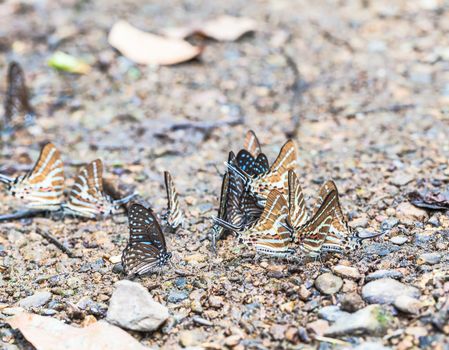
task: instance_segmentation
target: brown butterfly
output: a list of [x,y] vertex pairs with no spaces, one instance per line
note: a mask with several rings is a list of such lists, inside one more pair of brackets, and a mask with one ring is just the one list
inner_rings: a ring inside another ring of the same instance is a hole
[[294,229],[294,233],[295,241],[299,243],[301,248],[308,256],[315,257],[320,256],[324,244],[329,233],[334,216],[337,200],[337,194],[335,191],[331,191],[324,199],[322,204],[309,221],[303,226]]
[[297,163],[297,151],[295,143],[291,140],[288,140],[283,146],[278,156],[267,172],[258,175],[254,177],[249,176],[246,172],[228,163],[228,167],[233,168],[241,176],[249,190],[256,194],[262,206],[265,202],[267,197],[271,190],[276,189],[284,193],[288,185],[288,171],[296,169]]
[[288,191],[289,209],[288,224],[295,230],[299,230],[308,220],[308,215],[305,201],[303,193],[297,176],[294,170],[290,170],[288,173]]
[[80,170],[76,178],[73,186],[69,195],[68,202],[63,206],[64,212],[72,215],[89,218],[106,217],[110,215],[114,215],[124,211],[122,205],[130,201],[134,196],[134,194],[118,200],[113,200],[109,195],[104,192],[102,175],[103,171],[103,165],[101,159],[96,159]]
[[183,213],[180,208],[178,194],[175,188],[173,180],[170,173],[167,171],[164,172],[164,177],[168,203],[167,206],[168,207],[166,215],[166,219],[168,224],[172,229],[176,229],[178,226],[182,226],[184,219]]
[[323,252],[328,252],[341,253],[355,250],[361,246],[363,240],[370,239],[378,237],[385,233],[375,234],[371,234],[362,237],[357,233],[352,231],[349,227],[343,213],[339,199],[338,190],[334,181],[329,180],[321,187],[318,199],[315,205],[315,214],[323,204],[324,200],[328,195],[330,193],[335,193],[335,198],[334,213],[330,229],[323,244],[322,249]]
[[[7,88],[6,97],[4,103],[4,125],[10,127],[25,126],[30,124],[34,121],[35,115],[34,111],[29,102],[28,93],[22,68],[17,62],[11,62],[8,67],[7,82]],[[22,115],[22,119],[18,117]]]
[[65,181],[64,174],[63,163],[61,159],[60,153],[52,143],[47,143],[41,150],[39,157],[32,170],[23,175],[20,175],[15,178],[11,178],[1,175],[0,181],[6,184],[9,193],[20,200],[26,208],[53,211],[59,210],[63,201],[64,181]]

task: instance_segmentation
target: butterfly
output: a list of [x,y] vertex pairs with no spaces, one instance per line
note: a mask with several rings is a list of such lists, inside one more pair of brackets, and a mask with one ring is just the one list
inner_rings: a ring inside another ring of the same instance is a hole
[[321,187],[316,205],[315,206],[315,213],[323,204],[324,200],[328,195],[330,193],[335,193],[335,200],[334,213],[330,229],[323,244],[322,249],[323,252],[327,252],[342,253],[352,251],[358,249],[361,245],[363,240],[375,238],[383,234],[384,233],[377,234],[373,234],[362,237],[357,233],[352,231],[349,227],[343,213],[339,199],[338,189],[334,181],[329,180]]
[[[295,241],[299,243],[302,249],[308,256],[317,257],[322,253],[322,248],[325,243],[333,221],[335,214],[334,214],[337,203],[337,195],[336,191],[330,191],[324,199],[320,207],[306,224],[300,227],[294,228],[294,235]],[[293,218],[288,221],[293,222]]]
[[244,149],[249,152],[249,153],[253,158],[257,158],[260,153],[262,153],[260,143],[256,135],[253,130],[248,130],[245,136],[244,145]]
[[64,212],[77,216],[89,218],[106,217],[110,215],[119,214],[122,210],[122,205],[130,201],[134,196],[134,194],[118,200],[113,200],[109,195],[104,192],[102,175],[103,171],[103,165],[101,159],[96,159],[80,170],[76,178],[69,195],[68,202],[63,206]]
[[294,170],[290,170],[288,173],[288,192],[289,214],[287,222],[294,230],[299,230],[308,220],[308,215],[305,201],[303,193],[297,176]]
[[[11,62],[8,67],[7,82],[7,88],[6,97],[4,103],[4,125],[11,127],[16,127],[22,125],[29,125],[34,121],[35,113],[29,102],[28,93],[22,68],[17,62]],[[21,114],[23,117],[23,121],[14,120],[14,117]]]
[[33,209],[55,211],[60,209],[63,199],[64,181],[65,181],[63,165],[61,158],[60,153],[52,143],[47,143],[41,150],[39,157],[33,168],[28,172],[15,178],[10,178],[3,175],[0,176],[0,181],[6,184],[8,192],[13,196],[23,202],[25,207],[29,209]]
[[292,240],[292,236],[285,224],[288,214],[288,204],[283,194],[277,190],[272,190],[268,195],[265,207],[259,220],[246,227],[237,226],[219,219],[215,218],[217,223],[225,227],[238,233],[240,239],[244,244],[255,248],[258,253],[281,257],[286,257],[293,254],[294,250],[289,248],[289,244]]
[[129,241],[122,254],[122,263],[125,273],[129,275],[142,275],[152,270],[156,267],[162,267],[168,263],[172,256],[171,252],[167,252],[166,242],[161,228],[156,217],[151,210],[139,204],[133,204],[130,209],[128,215],[130,234]]
[[269,170],[254,177],[252,177],[244,171],[233,165],[228,163],[227,166],[234,169],[244,181],[249,190],[256,194],[259,200],[259,204],[264,205],[265,202],[268,195],[271,190],[276,189],[283,192],[288,186],[288,171],[294,169],[297,164],[297,153],[296,146],[292,140],[288,140],[283,146],[275,162],[270,166]]
[[170,173],[167,171],[164,172],[164,176],[168,205],[167,203],[168,211],[167,209],[166,219],[168,224],[172,229],[176,229],[179,226],[183,224],[184,218],[183,214],[181,211],[179,201],[178,194],[175,188],[173,180]]

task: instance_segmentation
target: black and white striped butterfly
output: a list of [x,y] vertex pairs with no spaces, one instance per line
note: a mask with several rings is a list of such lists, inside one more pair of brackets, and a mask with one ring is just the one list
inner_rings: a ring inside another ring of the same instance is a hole
[[35,118],[35,113],[29,102],[28,93],[22,68],[17,62],[11,62],[8,67],[7,82],[7,88],[6,97],[4,103],[4,127],[12,128],[11,129],[32,124]]
[[176,229],[178,226],[182,226],[184,221],[184,216],[180,208],[178,194],[175,188],[172,176],[168,171],[164,171],[164,177],[167,196],[167,212],[165,216],[168,224],[172,229]]
[[118,200],[114,200],[103,190],[103,165],[101,159],[96,159],[80,170],[76,178],[70,193],[68,201],[63,207],[65,213],[77,216],[89,218],[106,217],[124,212],[122,205],[128,203],[134,196],[134,194]]
[[171,252],[168,252],[164,235],[156,217],[151,210],[139,204],[133,204],[129,210],[128,215],[130,234],[129,242],[122,254],[122,264],[127,275],[142,275],[151,271],[155,268],[164,266],[168,263],[172,256]]

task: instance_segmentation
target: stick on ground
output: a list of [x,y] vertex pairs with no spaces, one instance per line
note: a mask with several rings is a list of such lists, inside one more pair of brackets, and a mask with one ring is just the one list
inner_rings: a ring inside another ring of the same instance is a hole
[[62,252],[66,253],[69,257],[74,258],[78,257],[68,248],[58,241],[58,239],[49,233],[37,227],[36,232],[43,237],[60,249]]

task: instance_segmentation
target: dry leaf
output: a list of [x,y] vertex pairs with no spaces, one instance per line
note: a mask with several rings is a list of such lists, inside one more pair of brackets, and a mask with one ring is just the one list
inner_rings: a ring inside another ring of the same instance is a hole
[[172,38],[183,39],[195,34],[197,34],[214,39],[218,41],[234,41],[238,39],[243,35],[249,32],[257,30],[257,22],[249,18],[228,16],[224,15],[215,19],[190,25],[191,26],[170,28],[164,30],[163,34]]
[[121,52],[125,56],[131,60],[139,64],[148,64],[171,65],[191,60],[196,57],[202,52],[202,48],[196,47],[183,40],[163,37],[149,33],[144,32],[132,26],[124,21],[119,21],[113,25],[108,38],[109,44]]
[[124,350],[128,349],[139,350],[149,350],[125,331],[104,321],[96,322],[84,328],[73,327],[62,322],[54,318],[28,313],[21,313],[13,317],[10,317],[7,321],[13,329],[19,329],[23,336],[39,350]]

